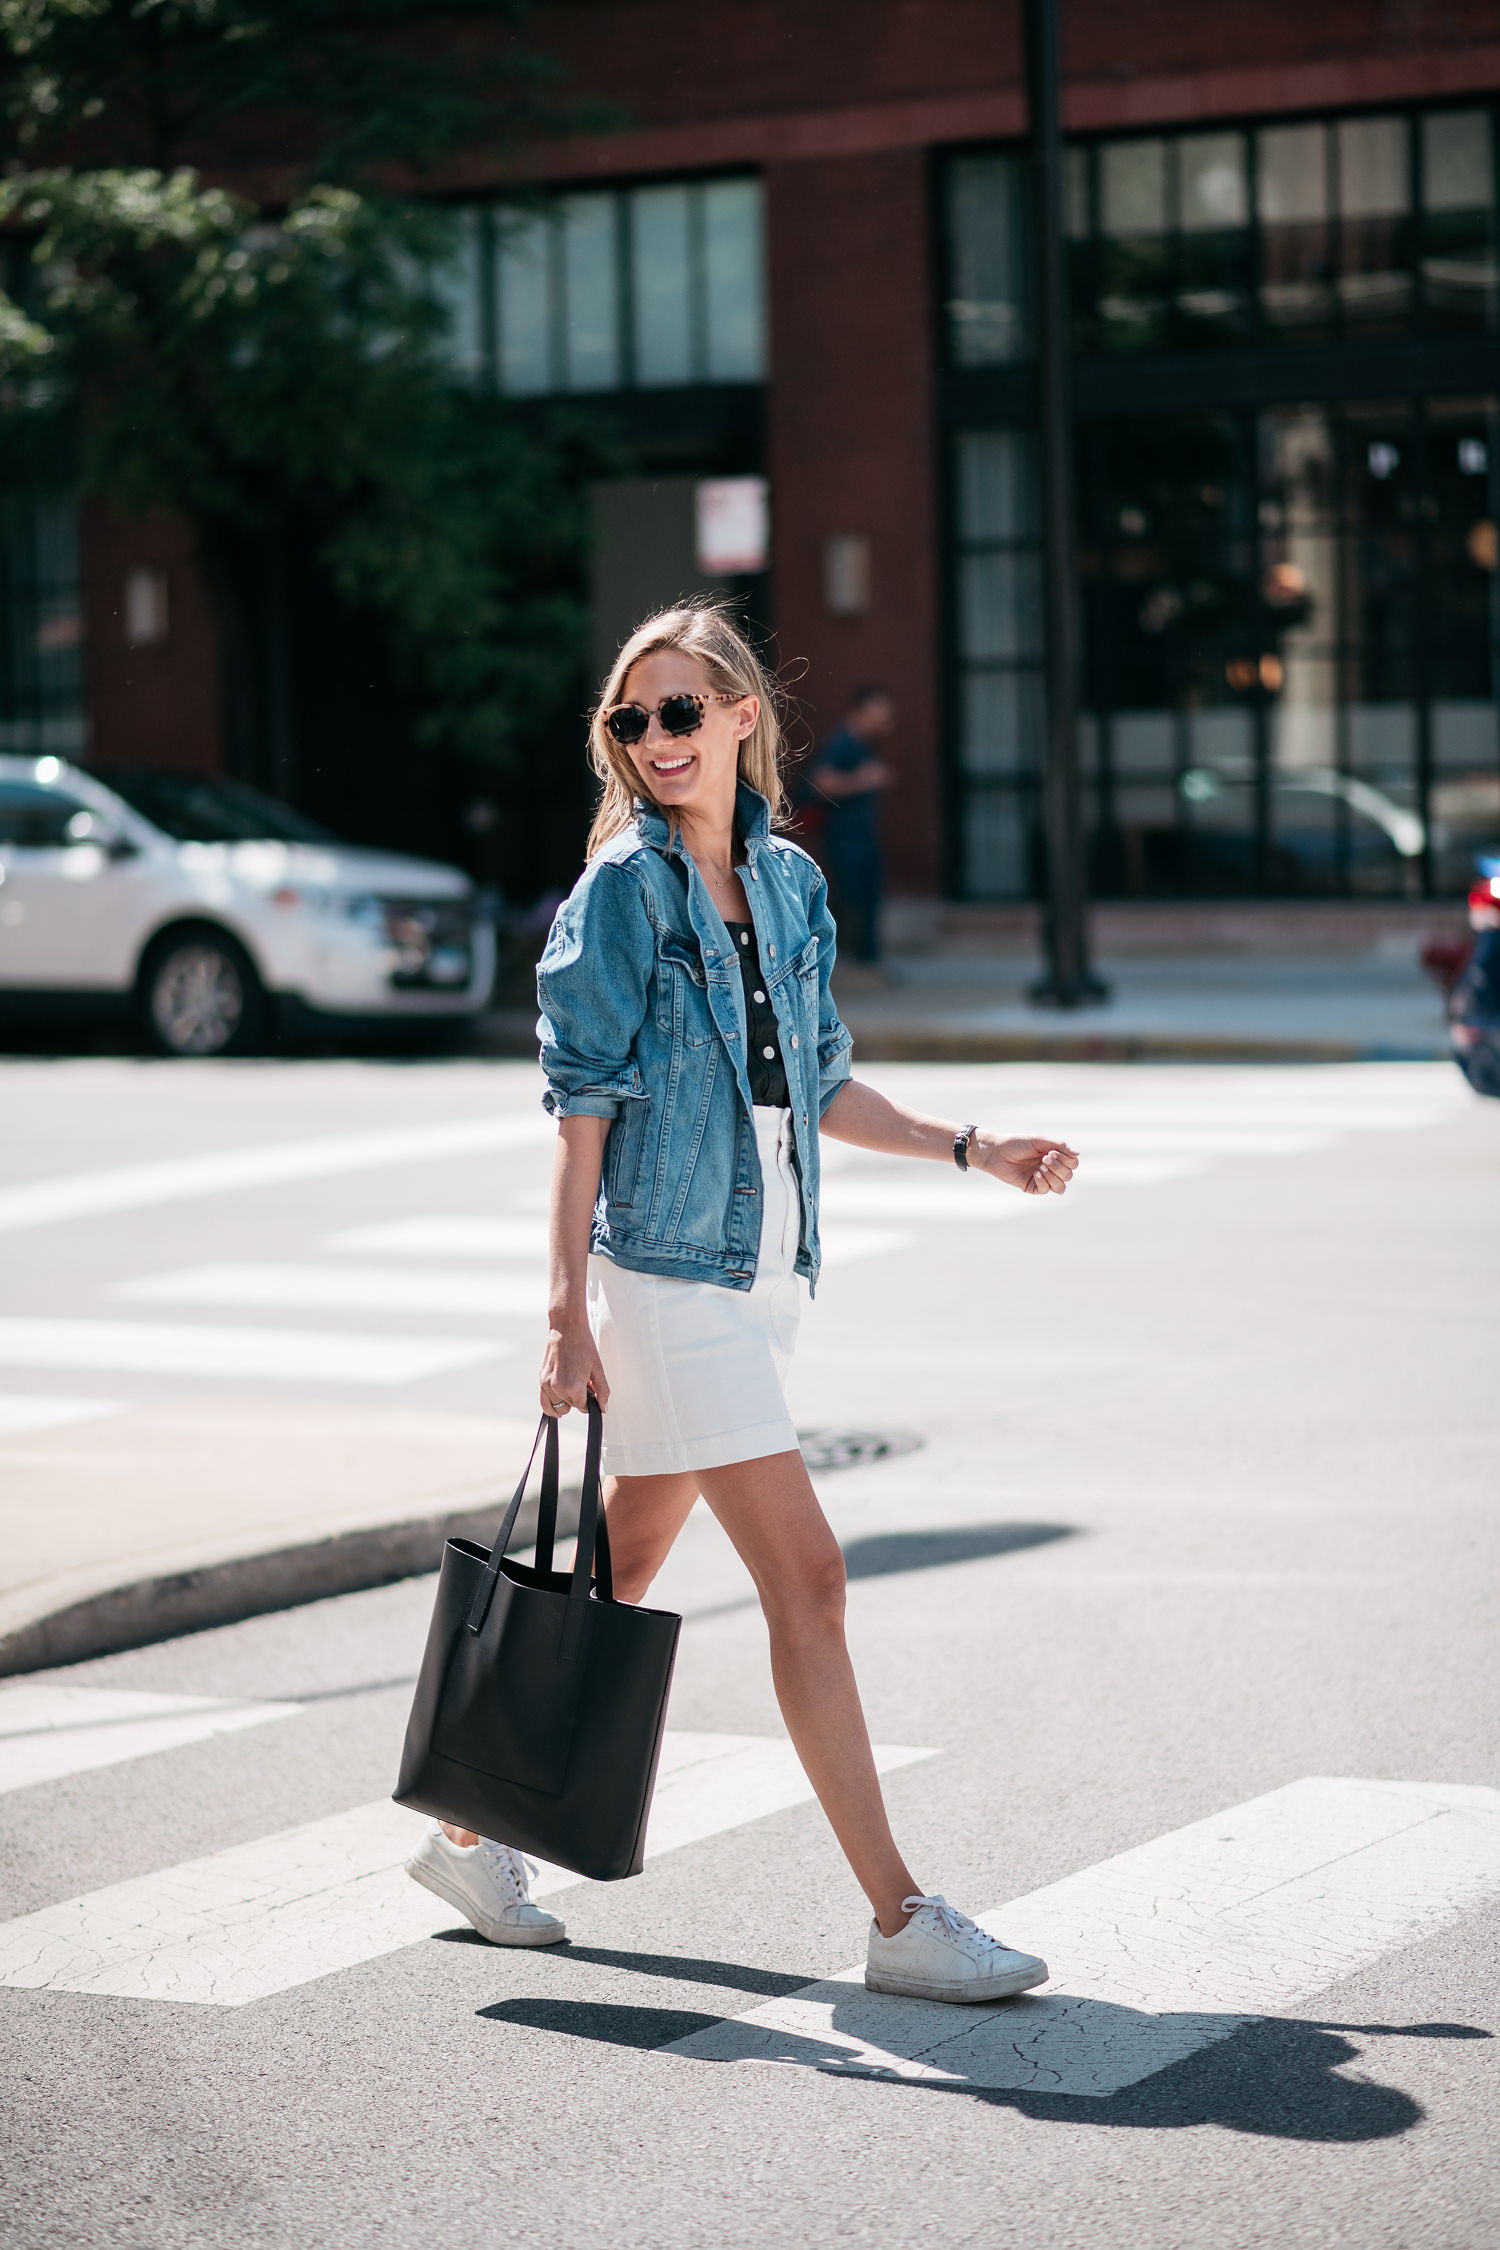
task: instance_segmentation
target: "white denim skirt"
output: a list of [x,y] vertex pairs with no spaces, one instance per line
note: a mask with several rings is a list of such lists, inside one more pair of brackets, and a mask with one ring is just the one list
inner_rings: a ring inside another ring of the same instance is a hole
[[748,1292],[710,1283],[638,1273],[597,1255],[588,1260],[588,1314],[610,1391],[604,1418],[603,1470],[614,1475],[654,1475],[707,1469],[797,1449],[797,1436],[781,1389],[800,1321],[800,1285],[794,1269],[800,1238],[800,1192],[793,1159],[789,1110],[758,1106],[753,1113],[763,1182],[761,1239],[754,1283]]

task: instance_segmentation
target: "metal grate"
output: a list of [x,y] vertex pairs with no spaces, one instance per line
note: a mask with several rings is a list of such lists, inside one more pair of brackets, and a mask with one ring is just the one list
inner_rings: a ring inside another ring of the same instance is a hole
[[924,1441],[920,1436],[906,1432],[824,1429],[798,1431],[799,1444],[807,1468],[814,1473],[836,1470],[909,1453],[920,1448]]

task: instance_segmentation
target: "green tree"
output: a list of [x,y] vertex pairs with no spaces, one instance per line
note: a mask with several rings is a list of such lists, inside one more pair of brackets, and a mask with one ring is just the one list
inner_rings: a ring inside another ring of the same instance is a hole
[[[518,134],[553,114],[548,73],[521,41],[528,12],[517,0],[478,0],[433,14],[408,0],[263,0],[0,0],[0,106],[9,143],[0,214],[12,241],[13,290],[0,300],[0,409],[13,428],[66,427],[81,489],[134,512],[167,507],[189,518],[218,623],[231,737],[246,752],[266,583],[282,580],[288,540],[302,546],[346,603],[380,614],[398,671],[418,692],[425,736],[481,758],[503,756],[513,737],[508,716],[572,685],[583,637],[575,580],[578,504],[564,449],[522,429],[501,403],[455,381],[445,357],[445,284],[457,250],[452,219],[410,193],[426,171],[462,147]],[[256,196],[208,183],[199,167],[209,157]]]

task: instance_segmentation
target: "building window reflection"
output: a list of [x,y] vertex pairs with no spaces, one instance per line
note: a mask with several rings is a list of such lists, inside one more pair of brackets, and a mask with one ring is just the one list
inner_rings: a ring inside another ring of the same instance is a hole
[[[1288,406],[1252,413],[1101,417],[1082,426],[1079,459],[1089,715],[1081,748],[1089,791],[1094,885],[1103,895],[1268,895],[1404,897],[1462,891],[1476,854],[1500,840],[1500,733],[1497,728],[1496,400],[1482,399]],[[956,441],[955,782],[960,804],[957,877],[970,897],[1025,897],[1033,886],[1041,732],[1035,529],[1026,431],[963,432]]]
[[[1109,353],[1229,346],[1250,337],[1295,340],[1495,326],[1497,319],[1494,112],[1478,106],[1074,142],[1068,152],[1067,222],[1077,344],[1082,351]],[[1027,355],[1023,160],[1017,152],[1001,150],[958,155],[946,165],[950,359],[959,367],[1000,366]]]
[[76,499],[68,489],[23,483],[0,492],[0,662],[0,752],[81,756],[86,748],[83,665],[83,628]]
[[755,178],[730,178],[563,194],[543,208],[495,205],[457,213],[457,248],[439,283],[449,314],[449,361],[464,375],[492,379],[509,396],[581,395],[690,385],[760,382],[766,370],[761,187]]

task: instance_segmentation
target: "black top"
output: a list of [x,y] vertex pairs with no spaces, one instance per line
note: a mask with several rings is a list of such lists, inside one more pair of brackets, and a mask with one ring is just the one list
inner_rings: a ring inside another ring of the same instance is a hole
[[790,1107],[790,1098],[776,1018],[761,971],[753,924],[726,920],[725,925],[738,950],[744,990],[748,1042],[748,1074],[753,1104],[759,1106]]

